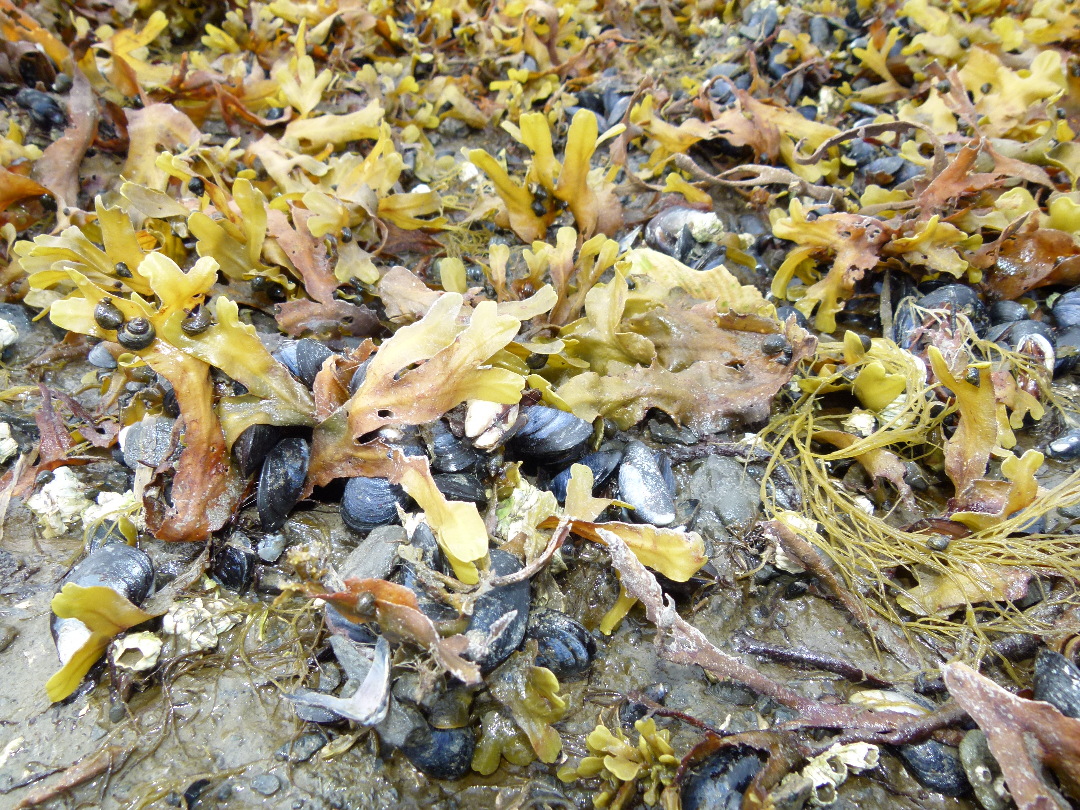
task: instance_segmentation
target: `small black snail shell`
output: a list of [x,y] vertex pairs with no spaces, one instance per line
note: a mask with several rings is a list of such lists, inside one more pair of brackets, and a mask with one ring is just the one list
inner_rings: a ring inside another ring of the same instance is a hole
[[208,329],[213,323],[212,315],[206,307],[199,305],[194,308],[181,322],[181,329],[186,335],[193,336],[200,334]]
[[139,350],[147,348],[152,344],[156,337],[155,329],[149,320],[143,317],[136,317],[123,324],[117,331],[117,341],[125,348],[133,350]]
[[99,301],[94,310],[94,320],[100,328],[107,330],[118,330],[124,323],[125,319],[122,311],[118,308],[110,297],[104,297]]

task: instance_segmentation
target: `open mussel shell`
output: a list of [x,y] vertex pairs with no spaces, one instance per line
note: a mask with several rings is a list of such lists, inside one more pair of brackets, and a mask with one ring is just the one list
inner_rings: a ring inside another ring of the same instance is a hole
[[1044,701],[1054,706],[1066,716],[1080,719],[1080,669],[1062,654],[1046,649],[1042,649],[1036,659],[1033,688],[1035,700]]
[[386,478],[368,477],[355,477],[347,481],[341,503],[341,518],[347,526],[357,532],[366,532],[380,526],[398,522],[398,506],[406,506],[409,502],[408,497],[400,486],[393,484]]
[[548,609],[532,612],[525,635],[537,641],[539,650],[534,663],[550,670],[559,678],[580,674],[588,669],[596,655],[597,649],[595,639],[585,627],[559,611]]
[[280,440],[267,455],[263,463],[258,485],[256,503],[263,530],[267,532],[275,532],[283,526],[288,516],[299,501],[304,488],[310,457],[310,447],[307,441],[298,437],[291,437]]
[[[587,466],[593,472],[593,490],[594,494],[610,480],[623,457],[622,451],[598,451],[584,456],[573,463]],[[564,502],[567,494],[567,486],[572,476],[572,464],[552,479],[548,487],[560,503]]]
[[580,456],[593,433],[592,425],[568,412],[539,405],[535,405],[521,409],[525,422],[510,441],[510,447],[522,457],[540,464],[562,464]]
[[669,460],[665,454],[654,451],[641,442],[633,441],[627,445],[618,473],[618,499],[633,507],[629,514],[633,521],[664,527],[674,522],[676,515],[674,498],[675,484]]
[[[478,664],[483,672],[489,672],[505,660],[523,642],[529,618],[530,594],[530,581],[526,579],[521,581],[495,588],[477,598],[466,635],[471,641],[465,655]],[[507,576],[521,570],[521,565],[514,555],[501,549],[493,549],[489,552],[492,571],[499,576]]]
[[[138,548],[121,543],[109,543],[98,548],[81,560],[61,582],[60,590],[69,583],[85,587],[107,587],[119,593],[137,606],[149,595],[154,583],[154,569],[149,557]],[[51,629],[61,663],[65,664],[83,645],[89,637],[90,631],[79,619],[62,619],[53,615],[51,623]]]

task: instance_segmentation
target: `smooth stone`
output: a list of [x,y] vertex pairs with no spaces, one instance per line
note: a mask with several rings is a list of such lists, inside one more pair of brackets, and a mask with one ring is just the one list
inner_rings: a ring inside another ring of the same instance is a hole
[[159,417],[147,417],[124,430],[121,442],[124,464],[132,469],[137,469],[141,465],[156,467],[166,459],[172,447],[171,441],[174,419]]
[[251,786],[254,791],[264,796],[272,796],[280,789],[281,785],[280,778],[273,774],[268,773],[258,775],[251,780]]
[[287,743],[280,748],[277,753],[278,758],[289,762],[296,763],[306,762],[320,750],[329,741],[322,733],[310,733],[302,735],[291,743]]
[[[302,720],[322,724],[339,722],[342,718],[336,713],[327,709],[300,702],[294,702],[293,707],[298,717]],[[298,696],[303,696],[311,694],[317,694],[316,690],[304,689],[298,689],[295,694]]]
[[710,456],[703,461],[694,472],[682,494],[699,500],[699,506],[693,528],[715,543],[723,543],[740,539],[753,525],[761,509],[760,484],[748,473],[743,465],[734,459],[718,456]]
[[374,528],[366,535],[350,553],[340,567],[340,576],[344,579],[353,577],[363,579],[388,579],[394,568],[397,560],[397,549],[408,541],[406,530],[399,525],[387,525]]

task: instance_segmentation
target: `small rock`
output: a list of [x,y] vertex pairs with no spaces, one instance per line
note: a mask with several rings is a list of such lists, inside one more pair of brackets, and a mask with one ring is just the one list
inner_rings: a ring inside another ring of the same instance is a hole
[[120,431],[119,438],[124,464],[132,469],[138,469],[140,464],[155,468],[163,462],[173,448],[172,433],[175,420],[164,417],[147,417],[142,420]]
[[302,735],[294,741],[281,747],[277,753],[278,758],[293,763],[306,762],[320,750],[327,742],[327,738],[319,733],[310,733]]
[[258,775],[251,780],[251,786],[254,791],[264,796],[273,796],[280,788],[281,784],[279,778],[273,774],[268,773]]
[[353,577],[364,579],[388,579],[397,559],[397,548],[408,541],[406,533],[402,526],[394,525],[376,527],[365,537],[349,555],[341,566],[340,574],[343,579]]
[[[303,721],[318,723],[335,723],[342,719],[338,714],[330,710],[299,701],[292,703],[297,715]],[[306,689],[297,689],[294,694],[300,698],[310,694],[317,694],[314,690]],[[309,754],[305,759],[310,758]]]
[[2,652],[10,646],[18,635],[18,631],[9,625],[5,624],[0,624],[0,652]]
[[257,554],[264,562],[273,563],[277,561],[283,552],[287,544],[287,539],[283,533],[275,532],[264,536],[259,542],[257,546]]
[[746,470],[743,465],[734,459],[711,455],[695,470],[687,488],[688,493],[699,500],[699,509],[693,527],[717,545],[742,537],[752,527],[760,508],[760,485]]

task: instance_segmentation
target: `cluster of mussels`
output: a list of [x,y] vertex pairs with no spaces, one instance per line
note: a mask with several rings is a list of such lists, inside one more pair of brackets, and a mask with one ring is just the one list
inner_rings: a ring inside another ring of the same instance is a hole
[[[678,521],[672,465],[668,455],[634,439],[609,439],[599,444],[595,426],[567,412],[539,404],[527,397],[515,406],[473,401],[426,425],[383,428],[376,438],[407,456],[426,455],[437,486],[447,499],[486,505],[504,461],[517,461],[562,504],[574,464],[583,464],[593,472],[593,493],[615,498],[618,519],[669,527]],[[385,662],[378,664],[377,623],[357,624],[327,604],[325,618],[339,665],[375,701],[375,711],[359,716],[353,708],[328,708],[335,701],[303,690],[293,696],[299,717],[310,722],[333,723],[348,719],[375,726],[384,743],[400,750],[420,770],[436,778],[459,778],[471,769],[477,739],[469,707],[477,687],[449,686],[417,701],[415,685],[404,675],[391,683]],[[327,585],[340,590],[347,578],[386,580],[412,590],[422,611],[434,622],[449,626],[467,621],[431,589],[431,575],[452,573],[428,524],[406,520],[411,536],[398,523],[415,506],[403,489],[386,478],[356,477],[316,491],[315,499],[340,498],[341,521],[360,536],[358,545],[339,570],[327,576]],[[213,542],[208,573],[224,587],[242,592],[252,586],[261,563],[276,561],[286,542],[280,531],[303,496],[311,452],[311,429],[256,424],[246,429],[233,445],[233,459],[244,477],[257,476],[255,503],[264,537],[256,546],[233,538]],[[585,673],[597,653],[596,640],[588,629],[566,614],[549,608],[531,609],[531,581],[526,577],[490,589],[476,598],[463,632],[471,646],[462,654],[488,676],[529,639],[536,642],[535,664],[564,679]],[[104,522],[91,533],[89,552],[60,585],[107,586],[139,606],[154,589],[155,571],[146,553],[130,544],[115,522]],[[177,450],[172,436],[177,413],[166,389],[162,398],[164,415],[147,416],[122,432],[117,458],[133,470],[155,467]],[[315,339],[283,340],[273,355],[309,387],[333,351]],[[53,617],[53,632],[62,664],[84,646],[91,631],[78,619]],[[122,345],[137,328],[106,299],[95,314],[100,327],[115,330]],[[490,572],[498,578],[511,577],[523,568],[515,554],[496,548],[489,551]],[[366,375],[367,363],[358,367],[349,386],[355,391]],[[415,551],[407,558],[397,553],[407,543]]]

